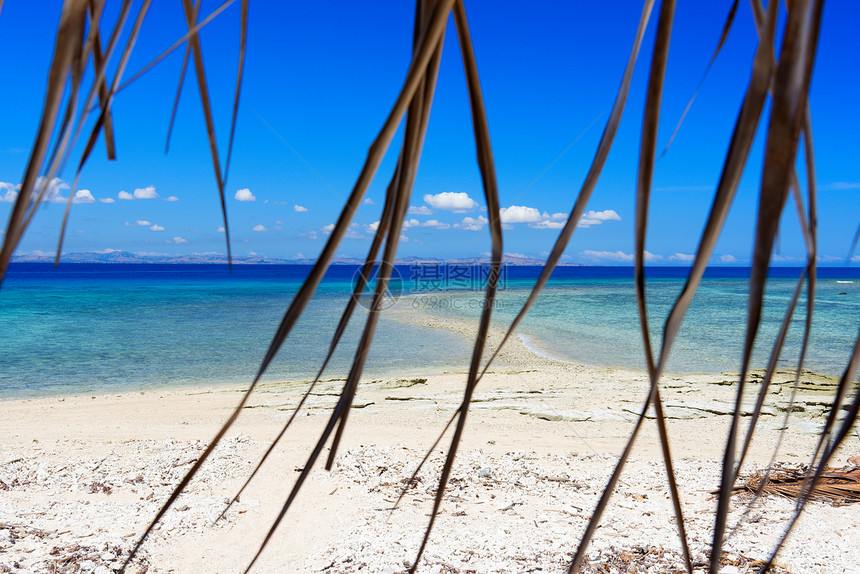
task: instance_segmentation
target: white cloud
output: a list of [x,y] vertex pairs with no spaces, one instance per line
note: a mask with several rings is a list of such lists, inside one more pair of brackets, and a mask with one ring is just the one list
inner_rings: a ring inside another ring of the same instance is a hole
[[459,213],[471,211],[480,206],[476,201],[469,197],[467,193],[463,192],[456,193],[454,192],[443,192],[435,195],[427,194],[423,196],[423,200],[432,208],[453,211]]
[[722,263],[735,263],[738,261],[736,257],[730,254],[726,254],[719,257],[719,261]]
[[95,199],[91,192],[85,189],[82,189],[75,192],[74,203],[94,203]]
[[845,257],[840,257],[829,255],[822,255],[817,257],[817,262],[822,263],[844,263],[846,259]]
[[257,225],[253,227],[253,231],[261,232],[266,231],[267,231],[267,229],[264,225],[260,224]]
[[52,178],[49,183],[44,176],[39,176],[34,186],[34,196],[36,196],[45,189],[42,201],[58,203],[63,203],[67,201],[67,198],[62,197],[62,190],[70,189],[70,186],[57,177]]
[[375,203],[372,199],[368,197],[369,198],[365,198],[362,203],[364,205],[374,205]]
[[409,238],[403,234],[401,234],[400,237],[400,241],[406,243],[404,242],[409,242]]
[[171,202],[179,201],[179,198],[175,196],[170,196],[166,198],[165,197],[164,201]]
[[132,200],[135,198],[132,194],[125,191],[120,191],[118,194],[118,198],[122,200]]
[[434,212],[426,206],[410,206],[408,209],[407,214],[412,215],[429,215]]
[[474,231],[479,231],[488,223],[488,219],[483,216],[479,215],[478,218],[466,217],[463,219],[461,223],[454,224],[454,227],[460,229]]
[[[351,223],[343,236],[348,239],[366,239],[366,237],[360,232],[369,230],[370,225],[362,226],[356,223]],[[321,230],[326,235],[330,234],[335,229],[335,224],[329,224],[322,227]],[[314,232],[310,232],[310,233],[302,235],[313,240],[317,238]],[[378,226],[379,222],[374,222]]]
[[612,220],[619,221],[622,219],[617,212],[613,210],[605,210],[597,212],[590,209],[585,215],[585,217],[599,221],[608,221]]
[[234,196],[235,200],[243,202],[252,202],[256,200],[256,198],[248,188],[243,188],[238,190],[237,190]]
[[143,226],[151,226],[152,224],[151,222],[144,220],[138,220],[134,223],[126,222],[123,224],[128,227]]
[[540,217],[540,220],[534,223],[530,223],[529,226],[536,229],[561,229],[566,225],[568,218],[568,213],[558,212],[551,214],[547,212],[543,212]]
[[510,224],[515,223],[533,223],[541,220],[541,212],[535,208],[523,206],[513,205],[509,207],[500,209],[501,222]]
[[358,230],[361,227],[356,223],[351,223],[344,236],[345,238],[352,239],[365,239],[365,236],[361,234]]
[[18,190],[20,189],[20,185],[13,184],[5,182],[0,182],[0,202],[12,203],[16,201],[18,194]]
[[587,259],[596,260],[602,260],[624,262],[633,262],[633,254],[627,254],[621,251],[612,252],[608,251],[603,251],[585,250],[580,253],[581,256]]
[[[422,225],[418,220],[413,218],[414,219],[406,219],[403,221],[402,228],[405,229],[422,226]],[[372,223],[365,226],[366,231],[369,233],[376,233],[380,225],[380,221],[376,221]],[[355,225],[352,226],[355,227]]]
[[795,256],[785,256],[777,254],[772,256],[773,263],[805,263],[807,258]]
[[186,244],[189,242],[185,238],[177,236],[178,237],[173,237],[172,240],[167,240],[166,243],[181,244]]
[[820,186],[822,190],[833,191],[840,191],[860,189],[860,182],[836,182]]
[[544,219],[534,224],[530,224],[530,227],[538,229],[560,229],[564,227],[567,221],[556,221],[549,219]]
[[294,205],[293,209],[294,209],[295,212],[306,212],[309,210],[308,209],[300,205]]
[[109,204],[115,203],[115,200],[112,198],[109,197],[105,198],[99,198],[98,201],[102,203]]
[[315,230],[311,230],[311,231],[299,233],[298,236],[302,238],[313,240],[317,240],[319,239],[318,235]]
[[164,227],[157,224],[155,224],[150,227],[151,232],[152,231],[157,231],[155,232],[163,231],[166,229]]
[[[59,202],[65,202],[67,198],[62,197],[60,190],[69,189],[69,185],[63,182],[58,178],[53,178],[44,196],[44,201]],[[13,184],[6,182],[0,182],[0,202],[13,203],[17,200],[20,184]],[[44,186],[45,178],[39,177],[34,187],[34,196]]]
[[668,261],[675,261],[689,263],[693,262],[696,255],[681,253],[680,252],[668,257]]
[[217,229],[217,232],[221,233],[225,233],[226,231],[224,227],[223,226],[219,226]]
[[589,227],[595,225],[599,225],[606,221],[620,221],[621,217],[613,210],[596,211],[590,210],[582,216],[578,224],[578,227]]
[[421,227],[426,227],[438,229],[446,229],[450,228],[450,225],[439,221],[434,219],[431,219],[421,224]]
[[138,188],[134,190],[133,195],[134,199],[156,199],[160,196],[157,194],[154,186],[151,185],[144,188]]
[[511,253],[505,252],[504,255],[505,258],[514,258],[527,259],[528,257],[524,254],[515,252]]
[[[615,252],[605,251],[585,250],[580,253],[580,256],[586,259],[596,261],[603,261],[631,263],[635,260],[633,254],[627,254],[619,250]],[[663,259],[662,256],[653,254],[645,250],[644,256],[645,262],[655,262]]]

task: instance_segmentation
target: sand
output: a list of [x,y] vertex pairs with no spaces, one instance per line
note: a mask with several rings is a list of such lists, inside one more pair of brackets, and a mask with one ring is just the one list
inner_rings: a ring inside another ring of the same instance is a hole
[[[572,364],[534,354],[514,339],[480,385],[442,509],[418,572],[564,572],[646,396],[647,380],[640,372]],[[155,513],[240,399],[243,388],[224,385],[109,394],[5,400],[0,425],[0,572],[114,572]],[[443,455],[435,453],[396,509],[391,508],[411,473],[459,404],[466,376],[463,370],[407,379],[392,376],[363,380],[331,473],[317,467],[256,565],[254,572],[403,572],[415,557],[431,507]],[[220,521],[215,521],[307,388],[307,381],[263,383],[219,447],[146,544],[129,572],[241,573],[255,553],[324,426],[343,380],[323,381],[260,474]],[[669,572],[684,569],[654,422],[648,420],[590,548],[586,572]],[[734,375],[668,375],[663,378],[662,389],[694,563],[703,571],[712,529],[720,459],[737,385]],[[860,507],[811,503],[777,560],[784,572],[860,572]],[[770,496],[758,501],[726,544],[723,573],[753,571],[780,535],[795,506],[791,500]],[[787,426],[778,460],[792,465],[808,461],[824,416],[830,379],[805,373],[802,393]],[[767,464],[788,404],[790,374],[781,372],[769,398],[745,469],[750,472]],[[417,320],[470,335],[468,325],[426,316]],[[860,440],[853,439],[838,454],[835,466],[860,453]],[[747,508],[748,496],[737,495],[729,524],[735,526]],[[750,412],[753,397],[751,392],[743,411]]]

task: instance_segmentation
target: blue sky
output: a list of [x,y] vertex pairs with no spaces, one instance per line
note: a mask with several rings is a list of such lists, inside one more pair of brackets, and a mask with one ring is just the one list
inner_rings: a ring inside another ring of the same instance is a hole
[[[319,251],[398,92],[409,62],[413,14],[411,3],[294,3],[256,0],[251,3],[247,67],[227,194],[234,254],[285,258],[314,257]],[[467,2],[494,150],[506,231],[505,252],[540,258],[550,249],[582,183],[621,78],[639,16],[640,4],[628,1],[510,4]],[[225,252],[220,209],[195,77],[188,73],[169,154],[164,154],[164,141],[182,58],[181,49],[116,97],[113,108],[119,160],[107,162],[102,141],[80,177],[81,201],[73,206],[65,252],[118,250],[173,255]],[[683,264],[696,248],[749,73],[756,38],[748,3],[742,2],[730,37],[668,154],[657,163],[647,249],[657,264]],[[490,249],[461,60],[452,21],[446,39],[438,88],[399,256],[478,257]],[[827,4],[811,95],[819,189],[821,262],[843,262],[860,217],[860,124],[858,79],[848,64],[859,61],[860,37],[853,31],[860,9],[851,2]],[[0,62],[0,73],[9,80],[2,96],[3,128],[0,132],[0,219],[7,220],[15,187],[22,176],[39,119],[61,1],[45,1],[37,12],[30,3],[6,3],[0,15],[0,32],[7,46],[27,46]],[[565,253],[567,262],[628,264],[633,244],[634,194],[641,119],[655,19],[649,29],[616,143],[589,205],[590,210]],[[673,36],[659,141],[665,145],[714,48],[731,2],[679,3]],[[226,150],[237,61],[239,3],[228,9],[201,34],[222,160]],[[763,139],[759,136],[713,262],[748,264],[751,250]],[[125,75],[135,72],[185,32],[180,2],[154,2]],[[397,153],[398,136],[338,253],[361,258],[367,249]],[[18,249],[20,254],[55,250],[64,205],[51,202],[41,209]],[[799,263],[805,252],[792,207],[782,221],[777,263]],[[68,168],[56,183],[57,197],[66,197],[74,172]],[[208,14],[219,2],[204,0],[202,13]]]

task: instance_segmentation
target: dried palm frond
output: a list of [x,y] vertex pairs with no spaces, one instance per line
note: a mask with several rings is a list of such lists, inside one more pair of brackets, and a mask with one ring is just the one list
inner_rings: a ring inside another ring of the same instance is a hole
[[[108,159],[116,159],[115,140],[111,108],[115,95],[149,70],[184,42],[196,38],[197,33],[235,0],[227,0],[200,22],[189,21],[189,32],[127,81],[120,83],[152,0],[142,0],[131,30],[125,30],[134,0],[122,0],[121,8],[113,24],[107,46],[101,46],[102,26],[101,17],[106,0],[68,0],[64,3],[57,34],[40,123],[15,203],[13,207],[0,250],[0,285],[13,254],[46,194],[48,186],[40,182],[48,181],[61,172],[85,127],[89,112],[99,110],[98,117],[90,129],[86,144],[80,158],[61,226],[55,263],[59,261],[70,210],[79,177],[92,152],[100,134],[104,134]],[[108,69],[120,38],[124,33],[128,36],[112,80],[108,83]],[[242,67],[247,23],[247,8],[243,5],[241,24],[240,65],[237,84],[241,84]],[[83,85],[84,73],[91,57],[94,65],[94,73],[90,86]],[[239,94],[237,85],[231,133],[231,146]],[[216,178],[219,182],[219,190],[223,190],[220,162],[216,162]],[[209,129],[210,144],[215,154],[214,131]],[[60,105],[65,100],[65,112],[60,115]],[[201,90],[205,91],[205,79],[200,79]],[[208,105],[208,96],[204,96],[204,111]],[[228,258],[231,250],[227,239]],[[202,74],[202,60],[198,72]]]
[[797,500],[802,496],[811,501],[827,502],[836,506],[860,502],[860,467],[854,466],[840,469],[834,468],[825,468],[810,490],[809,485],[814,476],[808,465],[775,465],[771,468],[756,471],[745,480],[742,486],[736,487],[735,492],[762,492],[766,494],[775,494]]
[[728,14],[718,43],[703,73],[701,78],[680,117],[672,133],[659,157],[661,158],[666,155],[681,127],[708,75],[724,45],[734,22],[737,11],[739,0],[734,0]]
[[[660,392],[661,377],[729,214],[760,126],[766,138],[761,176],[746,324],[735,408],[725,446],[709,567],[711,574],[718,572],[728,525],[731,494],[740,490],[787,495],[797,500],[797,510],[782,536],[787,536],[808,499],[844,503],[860,501],[860,469],[833,469],[828,464],[860,416],[860,391],[850,398],[860,363],[860,333],[833,393],[828,416],[808,466],[788,467],[775,464],[782,438],[781,433],[767,468],[755,472],[742,487],[736,487],[798,304],[806,287],[806,315],[785,429],[804,366],[815,301],[818,214],[811,113],[807,102],[823,7],[823,0],[788,0],[785,19],[776,0],[763,7],[760,0],[750,2],[759,40],[744,70],[749,76],[713,198],[685,284],[663,325],[659,350],[652,342],[645,265],[651,191],[676,0],[661,0],[653,45],[641,133],[636,199],[634,287],[650,386],[640,413],[568,568],[578,571],[644,423],[646,411],[653,405],[686,571],[693,570]],[[326,467],[331,468],[347,426],[353,402],[375,334],[420,160],[433,101],[448,20],[452,13],[464,67],[491,242],[491,270],[461,401],[431,450],[453,426],[428,525],[411,570],[418,566],[439,512],[477,385],[537,299],[570,243],[605,165],[621,121],[655,1],[643,0],[636,33],[612,108],[587,173],[538,279],[489,359],[482,365],[501,265],[503,240],[492,144],[464,0],[416,0],[410,64],[397,98],[369,150],[364,164],[319,257],[281,319],[251,384],[219,431],[156,514],[127,559],[132,558],[235,421],[315,294],[398,130],[403,126],[403,140],[376,230],[351,299],[346,304],[317,375],[306,391],[309,395],[337,349],[374,268],[379,268],[372,300],[348,377],[327,423],[247,569],[252,569],[331,440]],[[74,188],[99,136],[104,134],[108,158],[117,156],[111,106],[121,90],[187,42],[168,129],[168,144],[189,59],[193,59],[224,225],[228,230],[225,188],[230,166],[244,69],[249,1],[241,0],[239,58],[225,161],[218,150],[199,30],[235,1],[227,0],[201,20],[201,0],[182,0],[187,33],[124,83],[122,77],[151,0],[142,0],[130,33],[125,29],[133,1],[125,0],[104,48],[101,17],[106,0],[66,0],[61,14],[40,123],[0,252],[0,282],[15,250],[47,191],[38,179],[59,173],[69,158],[90,111],[99,111],[81,155],[60,232],[59,257]],[[786,306],[745,435],[740,429],[741,405],[750,379],[752,354],[759,337],[765,289],[780,221],[791,194],[807,252],[806,265]],[[740,3],[732,1],[715,50],[663,153],[669,148],[728,37]],[[253,479],[305,403],[302,398],[239,492]],[[116,66],[109,66],[121,35],[128,40]],[[83,85],[90,57],[95,67],[91,86]],[[806,182],[799,181],[797,163],[802,152]],[[765,571],[773,564],[780,541],[769,561],[760,564]],[[860,237],[859,227],[850,254]]]

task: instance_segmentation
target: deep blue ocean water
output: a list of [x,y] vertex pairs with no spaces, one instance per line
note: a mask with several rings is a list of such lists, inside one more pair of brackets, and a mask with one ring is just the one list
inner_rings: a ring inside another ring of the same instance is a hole
[[[128,390],[166,386],[220,383],[250,383],[282,316],[310,267],[294,265],[235,265],[232,275],[221,265],[63,264],[57,270],[46,264],[12,264],[0,291],[0,396]],[[644,366],[630,267],[560,267],[519,331],[534,349],[556,357],[598,365],[638,367]],[[673,352],[670,370],[693,372],[736,371],[743,337],[748,268],[716,268],[709,270]],[[423,328],[382,317],[365,373],[372,375],[414,376],[424,373],[466,369],[472,341],[449,331]],[[311,378],[318,369],[352,287],[356,266],[332,266],[305,314],[263,380],[297,380]],[[820,268],[809,368],[829,374],[840,374],[860,323],[860,270],[853,268]],[[484,278],[480,268],[398,266],[401,281],[391,286],[394,295],[420,292],[419,307],[409,312],[477,318],[480,306],[479,288]],[[776,267],[770,280],[757,366],[764,366],[765,353],[800,270]],[[685,268],[649,268],[649,310],[656,334],[673,300],[684,284]],[[494,322],[503,327],[511,320],[540,271],[539,267],[506,267]],[[361,306],[324,378],[346,376],[365,311]],[[801,304],[794,318],[788,346],[796,350],[803,318]],[[406,299],[394,299],[394,305],[405,305]],[[794,359],[782,363],[793,367]]]

